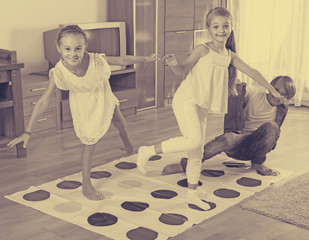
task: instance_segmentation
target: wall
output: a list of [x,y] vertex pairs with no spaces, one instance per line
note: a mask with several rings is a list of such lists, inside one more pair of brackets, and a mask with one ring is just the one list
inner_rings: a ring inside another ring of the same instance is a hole
[[57,28],[59,24],[76,23],[84,23],[101,22],[106,21],[107,17],[106,8],[107,10],[107,0],[20,0],[1,0],[0,29],[1,29],[0,40],[0,49],[14,50],[17,51],[17,60],[24,63],[25,67],[22,71],[22,75],[34,72],[38,72],[48,70],[48,64],[44,57],[43,38],[43,32],[52,29]]

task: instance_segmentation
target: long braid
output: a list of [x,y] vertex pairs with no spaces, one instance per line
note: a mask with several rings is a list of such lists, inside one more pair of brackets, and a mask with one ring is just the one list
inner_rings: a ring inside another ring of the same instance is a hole
[[[228,68],[228,73],[229,79],[228,84],[229,90],[233,90],[235,87],[235,83],[237,72],[236,73],[236,69],[231,63]],[[235,53],[236,53],[236,47],[234,35],[233,29],[226,43],[226,48],[229,49]]]

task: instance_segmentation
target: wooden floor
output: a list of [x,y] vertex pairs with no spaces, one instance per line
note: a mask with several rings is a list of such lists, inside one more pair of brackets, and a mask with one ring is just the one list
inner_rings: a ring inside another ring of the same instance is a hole
[[[31,185],[38,185],[80,171],[80,144],[72,129],[60,131],[45,131],[33,135],[28,147],[28,158],[16,159],[14,149],[8,149],[0,150],[0,192],[1,196],[0,203],[0,240],[103,240],[110,239],[105,237],[32,209],[5,199],[4,196],[27,188]],[[269,239],[280,240],[302,240],[309,239],[309,231],[301,228],[241,209],[238,204],[171,239],[184,240],[265,240]],[[272,167],[284,168],[299,172],[309,172],[309,166],[308,162],[309,150],[309,108],[304,107],[298,108],[292,107],[282,128],[282,133],[277,146],[275,150],[269,154],[267,162]],[[131,138],[137,148],[141,145],[158,143],[160,141],[179,135],[178,127],[170,106],[139,112],[135,115],[126,117],[127,123]],[[97,146],[93,163],[96,166],[123,157],[124,153],[120,149],[122,145],[115,128],[111,128]],[[219,115],[213,115],[209,117],[207,139],[209,140],[222,132],[223,124],[223,118]]]

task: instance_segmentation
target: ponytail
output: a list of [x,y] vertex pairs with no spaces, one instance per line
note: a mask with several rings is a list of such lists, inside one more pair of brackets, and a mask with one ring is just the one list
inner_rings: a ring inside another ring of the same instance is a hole
[[[236,69],[231,63],[228,68],[228,84],[229,92],[233,92],[233,91],[235,87],[236,73]],[[229,49],[235,53],[236,53],[236,47],[234,35],[233,29],[226,43],[226,48]]]

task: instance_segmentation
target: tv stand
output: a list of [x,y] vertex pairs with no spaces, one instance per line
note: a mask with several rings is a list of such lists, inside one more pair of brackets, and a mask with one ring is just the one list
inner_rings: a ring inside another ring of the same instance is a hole
[[[120,109],[124,116],[135,114],[138,104],[138,98],[136,84],[136,69],[131,67],[121,70],[112,71],[109,81],[114,94],[118,99],[120,103]],[[57,89],[56,94],[56,102],[57,124],[57,130],[69,128],[73,126],[71,113],[69,105],[69,95],[68,91],[65,91]]]

